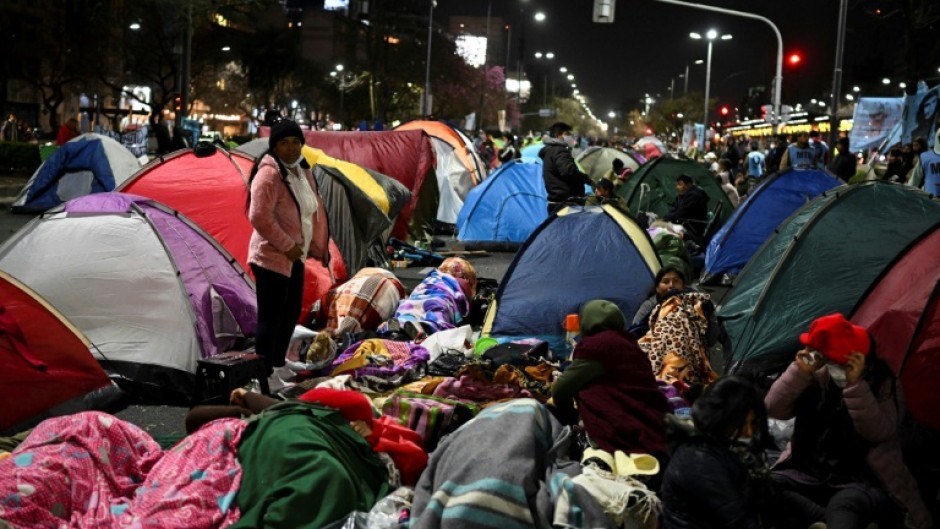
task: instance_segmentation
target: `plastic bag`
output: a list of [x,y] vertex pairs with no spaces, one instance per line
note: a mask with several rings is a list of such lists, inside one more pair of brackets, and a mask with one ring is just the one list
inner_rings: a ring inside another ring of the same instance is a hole
[[406,527],[409,519],[414,493],[412,489],[405,487],[401,487],[377,502],[368,513],[362,512],[353,512],[345,518],[327,526],[323,529],[398,529]]

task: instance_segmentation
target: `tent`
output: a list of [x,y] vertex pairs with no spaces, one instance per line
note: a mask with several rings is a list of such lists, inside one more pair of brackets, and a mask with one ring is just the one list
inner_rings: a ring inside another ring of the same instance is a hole
[[38,168],[24,187],[12,205],[11,210],[16,213],[38,213],[71,199],[93,193],[112,191],[139,169],[140,164],[134,154],[116,140],[99,134],[87,133],[76,137],[60,147]]
[[520,152],[522,158],[526,161],[537,161],[537,163],[541,163],[541,159],[538,155],[539,151],[545,146],[541,140],[538,140],[522,148]]
[[0,246],[0,268],[29,286],[65,316],[96,345],[93,353],[107,372],[137,389],[152,388],[164,394],[191,393],[197,361],[230,349],[242,338],[254,335],[256,315],[254,286],[243,269],[217,242],[178,212],[146,198],[114,192],[91,195],[72,200],[33,220]]
[[677,197],[675,186],[676,178],[684,173],[692,178],[694,183],[703,189],[709,197],[709,212],[719,210],[711,231],[720,228],[732,214],[733,206],[715,178],[704,166],[692,161],[661,157],[643,164],[616,192],[627,202],[630,212],[642,213],[651,212],[661,218],[668,214]]
[[[248,180],[255,159],[241,152],[230,152],[204,144],[195,149],[182,149],[154,160],[121,186],[119,191],[153,199],[183,214],[215,239],[232,255],[242,268],[247,269],[248,248],[252,230],[247,214]],[[308,321],[311,308],[333,285],[330,272],[316,260],[308,259],[305,264],[307,273],[304,296],[304,309],[300,321]],[[331,262],[332,276],[338,280],[345,280],[347,274],[340,250],[331,244]]]
[[702,282],[707,282],[724,274],[737,275],[752,256],[780,223],[805,204],[823,192],[841,185],[840,181],[825,171],[813,170],[795,170],[791,169],[770,176],[734,211],[731,217],[710,241],[707,248]]
[[438,210],[439,190],[434,172],[434,160],[435,154],[428,136],[424,131],[414,130],[408,131],[356,132],[305,131],[306,144],[321,149],[330,156],[353,163],[391,177],[406,187],[412,194],[410,202],[397,217],[391,235],[399,239],[416,241],[429,238],[433,230],[432,226]]
[[90,353],[92,347],[87,338],[35,292],[10,275],[0,271],[0,399],[0,432],[17,432],[29,427],[40,418],[87,409],[91,397],[117,393],[107,376]]
[[579,164],[583,171],[595,181],[602,179],[608,171],[612,170],[612,163],[614,159],[619,159],[624,162],[624,167],[630,169],[635,172],[641,165],[629,154],[615,148],[595,146],[591,146],[580,153],[575,161]]
[[783,369],[800,347],[798,337],[816,317],[837,312],[849,314],[864,294],[902,251],[940,222],[940,202],[926,194],[903,185],[884,182],[870,182],[829,190],[794,213],[758,251],[739,275],[717,314],[730,340],[731,351],[726,353],[731,371],[775,373]]
[[394,130],[398,131],[413,130],[424,130],[431,139],[437,156],[436,170],[443,200],[445,191],[443,187],[449,187],[463,201],[472,188],[480,182],[485,175],[484,165],[472,148],[472,143],[468,145],[458,131],[443,121],[419,120],[413,120],[398,126]]
[[385,261],[384,255],[370,263],[369,252],[376,249],[376,244],[381,247],[380,252],[384,254],[386,236],[398,214],[406,207],[411,197],[410,191],[394,179],[351,163],[333,158],[319,150],[304,146],[303,155],[313,168],[321,197],[327,210],[331,236],[342,254],[347,270],[347,275],[352,276],[363,267]]
[[852,321],[869,329],[875,340],[879,354],[884,358],[901,381],[907,406],[916,420],[936,431],[940,431],[940,394],[935,387],[940,377],[940,266],[940,229],[934,227],[926,236],[915,241],[885,272],[861,301],[851,317]]
[[631,218],[610,205],[600,206],[569,206],[550,217],[533,232],[516,255],[501,283],[484,321],[483,335],[502,338],[535,337],[548,341],[557,357],[566,351],[563,325],[566,315],[576,313],[584,302],[599,298],[610,300],[618,305],[629,320],[651,292],[655,275],[660,270],[660,263],[648,234]]
[[485,248],[494,243],[494,247],[502,247],[498,243],[523,243],[547,216],[547,194],[542,176],[542,166],[537,164],[511,161],[502,165],[481,184],[471,191],[458,218],[458,239],[467,247]]

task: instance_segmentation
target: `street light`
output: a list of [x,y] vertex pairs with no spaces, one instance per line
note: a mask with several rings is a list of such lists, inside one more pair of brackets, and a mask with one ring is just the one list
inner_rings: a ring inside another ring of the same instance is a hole
[[339,115],[341,128],[345,122],[344,101],[344,96],[346,85],[345,83],[347,74],[344,71],[344,64],[337,64],[334,71],[330,73],[331,77],[338,78],[338,85],[340,93],[340,111]]
[[426,67],[425,88],[423,96],[423,113],[425,116],[430,114],[430,75],[431,61],[432,41],[433,19],[433,12],[436,5],[436,0],[430,0],[430,5],[428,25],[427,48]]
[[[712,51],[713,41],[720,36],[716,30],[711,29],[704,35],[708,42],[706,64],[705,103],[704,101],[703,123],[703,127],[705,138],[702,138],[703,145],[707,137],[708,123],[708,113],[711,67]],[[689,36],[694,39],[699,40],[703,38],[701,34],[693,32]],[[733,36],[729,34],[722,34],[720,37],[721,40],[730,40]]]

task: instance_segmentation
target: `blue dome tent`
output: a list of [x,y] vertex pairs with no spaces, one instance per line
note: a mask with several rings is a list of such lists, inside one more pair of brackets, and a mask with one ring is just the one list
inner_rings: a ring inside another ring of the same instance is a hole
[[507,243],[522,244],[547,217],[547,194],[542,177],[542,165],[515,161],[504,164],[470,192],[457,218],[458,239],[466,245],[485,249],[489,246],[503,246]]

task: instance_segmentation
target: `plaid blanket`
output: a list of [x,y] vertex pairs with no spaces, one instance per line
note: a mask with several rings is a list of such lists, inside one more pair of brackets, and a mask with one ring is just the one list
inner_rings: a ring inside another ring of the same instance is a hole
[[333,331],[334,337],[349,332],[359,332],[363,330],[373,330],[393,315],[397,306],[406,293],[402,284],[391,272],[380,268],[364,268],[348,281],[328,294],[328,318],[326,326]]

